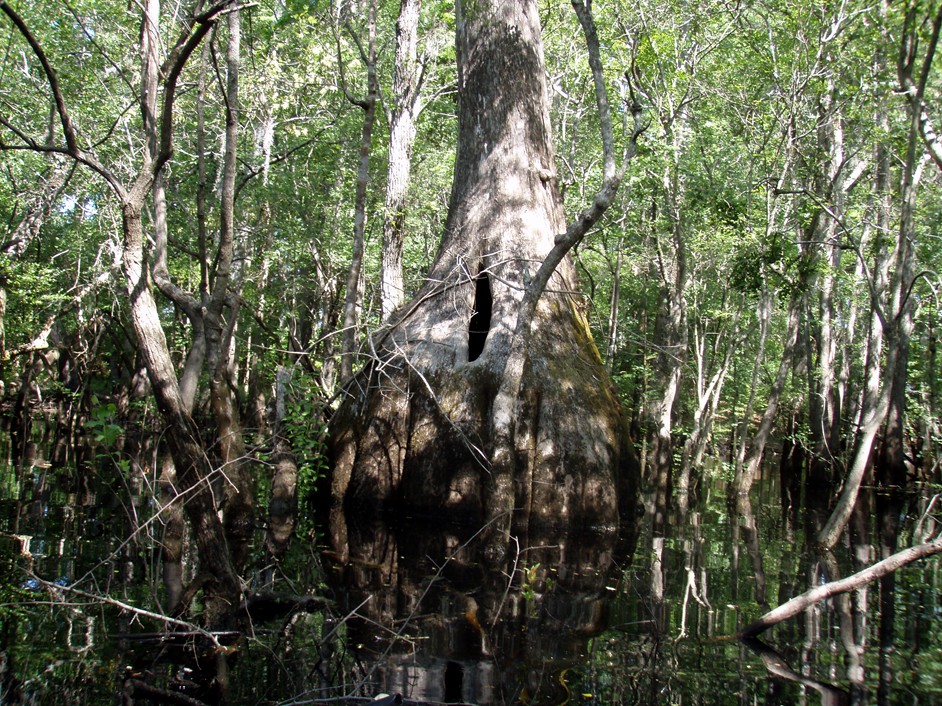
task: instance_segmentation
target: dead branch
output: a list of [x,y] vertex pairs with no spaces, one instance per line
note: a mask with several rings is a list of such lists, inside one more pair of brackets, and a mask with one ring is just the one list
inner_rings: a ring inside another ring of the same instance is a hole
[[63,592],[81,597],[99,603],[111,605],[123,611],[162,622],[166,624],[184,628],[208,639],[217,647],[222,647],[217,638],[218,633],[214,633],[203,629],[193,623],[137,607],[105,595],[91,593],[72,586],[64,586],[46,581],[30,571],[30,577],[48,590],[54,593]]
[[942,552],[942,534],[931,541],[913,546],[898,552],[875,564],[846,578],[830,582],[814,587],[771,610],[738,632],[736,638],[754,637],[775,625],[798,615],[817,603],[839,594],[851,591],[893,572],[913,562]]

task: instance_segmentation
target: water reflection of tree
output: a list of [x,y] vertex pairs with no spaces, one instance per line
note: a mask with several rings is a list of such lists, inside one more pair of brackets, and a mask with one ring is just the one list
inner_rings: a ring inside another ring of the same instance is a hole
[[[763,477],[750,498],[735,501],[730,513],[719,479],[705,477],[701,495],[685,513],[657,507],[657,494],[651,494],[634,566],[626,576],[626,595],[613,601],[610,629],[594,642],[602,647],[590,657],[618,683],[605,693],[604,703],[634,703],[693,702],[709,693],[709,703],[820,703],[864,703],[874,692],[881,664],[885,704],[900,680],[921,660],[931,637],[928,632],[899,626],[889,610],[881,615],[872,590],[863,585],[851,593],[812,606],[775,628],[768,638],[783,665],[802,678],[790,680],[782,670],[768,670],[764,659],[737,641],[718,639],[735,633],[764,609],[784,602],[816,586],[871,566],[879,552],[882,520],[870,526],[874,498],[864,495],[860,511],[852,519],[847,543],[838,553],[821,555],[813,549],[818,523],[814,512],[807,514],[802,497],[780,492],[777,475]],[[882,622],[889,637],[878,655],[875,646],[876,627]],[[884,599],[909,605],[897,585]],[[909,647],[906,658],[900,654],[901,637]],[[898,505],[894,517],[906,517]],[[795,530],[806,519],[805,532]]]
[[408,526],[390,527],[376,522],[333,532],[337,556],[346,560],[336,566],[330,582],[344,603],[342,608],[356,613],[347,623],[346,645],[355,655],[357,667],[344,675],[347,683],[335,685],[350,693],[400,692],[409,698],[450,703],[501,704],[522,700],[531,704],[563,703],[570,697],[591,639],[606,627],[609,575],[617,556],[616,536],[607,534],[585,536],[565,533],[523,531],[511,537],[501,557],[493,553],[493,545],[471,530],[437,527]]

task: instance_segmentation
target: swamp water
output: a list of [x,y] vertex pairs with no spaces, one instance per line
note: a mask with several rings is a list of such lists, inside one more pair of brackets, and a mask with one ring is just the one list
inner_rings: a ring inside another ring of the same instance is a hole
[[939,559],[927,560],[851,594],[824,602],[748,644],[725,638],[766,610],[816,584],[845,576],[877,560],[887,537],[879,529],[901,518],[898,545],[907,546],[930,493],[889,504],[868,495],[847,540],[831,558],[816,555],[809,541],[822,513],[784,504],[777,472],[765,475],[753,489],[751,509],[730,518],[724,482],[715,474],[704,479],[684,518],[668,512],[663,527],[655,527],[656,507],[640,514],[632,537],[520,534],[497,552],[474,530],[429,529],[403,518],[394,528],[378,523],[356,525],[337,517],[318,528],[302,515],[289,550],[274,562],[264,550],[264,531],[260,529],[246,587],[257,594],[327,597],[330,605],[308,604],[304,612],[288,612],[276,600],[254,606],[248,631],[214,636],[217,644],[180,626],[170,627],[131,609],[158,610],[163,598],[159,560],[159,526],[150,507],[111,459],[81,473],[36,461],[23,471],[0,467],[0,703],[101,704],[119,703],[252,704],[366,703],[378,693],[402,693],[406,703],[527,704],[942,704],[942,652]]

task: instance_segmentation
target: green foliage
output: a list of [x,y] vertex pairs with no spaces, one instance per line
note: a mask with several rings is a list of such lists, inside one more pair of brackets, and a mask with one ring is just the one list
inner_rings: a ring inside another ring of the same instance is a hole
[[50,309],[58,303],[65,300],[66,296],[60,288],[62,271],[51,263],[35,262],[24,260],[11,261],[8,257],[0,256],[0,272],[6,281],[6,288],[8,292],[7,307],[9,314],[6,320],[6,334],[8,347],[26,343],[40,330]]
[[285,417],[282,423],[284,432],[298,461],[298,494],[299,502],[304,502],[314,491],[318,482],[325,477],[328,469],[326,450],[326,440],[327,426],[322,399],[317,395],[315,384],[311,380],[306,379],[295,383],[286,404]]
[[117,423],[117,408],[114,403],[100,404],[94,399],[90,417],[85,423],[84,427],[98,443],[107,448],[114,447],[118,440],[125,432],[124,427]]

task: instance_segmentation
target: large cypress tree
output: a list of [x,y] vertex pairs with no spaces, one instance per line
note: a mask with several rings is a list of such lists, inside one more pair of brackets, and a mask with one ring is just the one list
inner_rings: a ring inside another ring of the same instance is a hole
[[331,421],[334,501],[348,505],[397,507],[431,514],[488,519],[514,507],[524,523],[614,526],[620,501],[632,497],[636,472],[626,438],[620,406],[582,312],[573,265],[567,256],[559,263],[545,287],[536,284],[541,266],[566,238],[567,230],[555,168],[539,17],[535,0],[461,0],[456,4],[459,128],[456,164],[448,217],[438,252],[424,285],[371,341],[374,357],[346,387],[347,396]]

